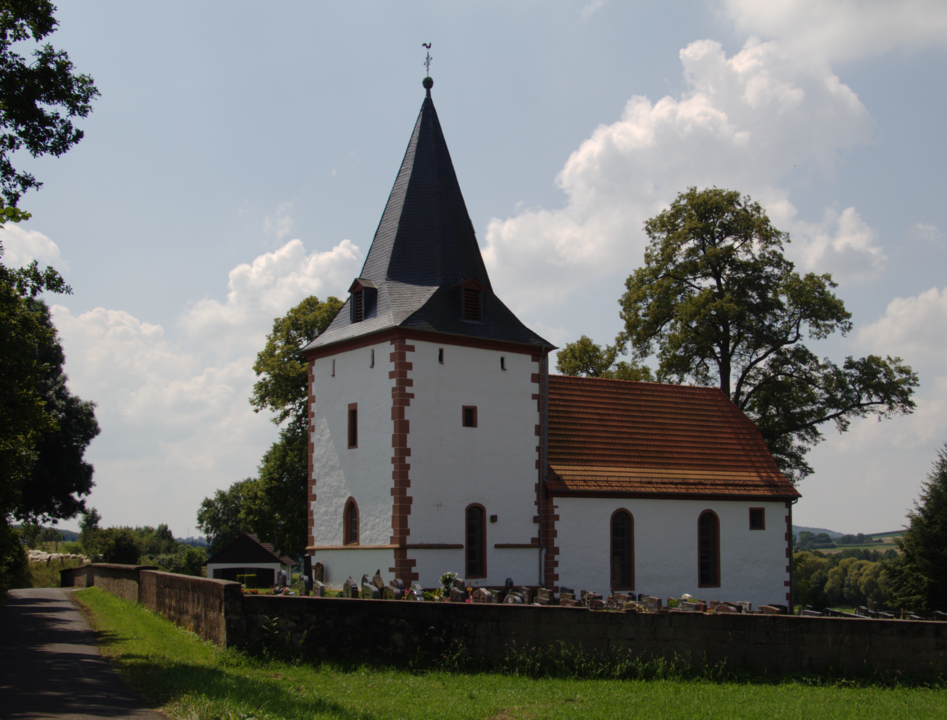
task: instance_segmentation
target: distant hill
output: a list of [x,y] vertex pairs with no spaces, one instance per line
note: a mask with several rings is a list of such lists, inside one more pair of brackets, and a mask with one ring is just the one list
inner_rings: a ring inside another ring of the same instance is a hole
[[827,529],[793,525],[792,528],[792,533],[798,536],[800,532],[804,532],[806,531],[811,532],[815,535],[820,533],[824,533],[834,540],[845,535],[843,533],[832,531]]

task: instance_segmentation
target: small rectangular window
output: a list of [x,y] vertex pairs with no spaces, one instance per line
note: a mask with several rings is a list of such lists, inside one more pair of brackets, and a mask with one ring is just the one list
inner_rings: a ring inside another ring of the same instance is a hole
[[438,352],[438,362],[441,364],[445,363],[444,362],[444,349],[439,347]]
[[348,449],[357,448],[358,444],[358,419],[357,404],[353,403],[348,405]]
[[765,530],[765,508],[749,508],[749,526],[750,530]]
[[466,427],[477,428],[477,406],[463,406],[463,412],[462,416],[463,420],[463,426]]
[[505,363],[505,357],[501,356],[500,359],[500,364],[501,370],[506,370]]

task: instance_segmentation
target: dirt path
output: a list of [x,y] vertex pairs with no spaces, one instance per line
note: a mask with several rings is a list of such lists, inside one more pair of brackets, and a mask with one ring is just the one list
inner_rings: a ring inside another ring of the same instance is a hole
[[167,720],[166,716],[147,707],[143,700],[124,684],[99,652],[94,632],[67,596],[68,590],[53,588],[11,590],[6,607],[0,607],[0,720],[52,718],[64,720],[78,720],[90,718],[132,718],[136,720]]

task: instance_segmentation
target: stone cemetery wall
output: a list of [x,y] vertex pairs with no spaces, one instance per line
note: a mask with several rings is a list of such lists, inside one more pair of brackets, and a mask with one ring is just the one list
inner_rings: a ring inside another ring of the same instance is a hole
[[142,570],[158,569],[151,566],[140,566],[97,563],[90,566],[94,581],[90,583],[112,594],[134,603],[139,602],[139,575]]
[[138,600],[148,608],[180,626],[194,632],[204,639],[222,646],[241,644],[245,635],[243,617],[241,589],[239,583],[146,570],[141,573],[140,596]]
[[474,656],[499,658],[510,648],[556,648],[563,642],[593,653],[625,648],[637,655],[684,658],[771,673],[879,670],[884,672],[931,675],[947,671],[947,623],[889,620],[859,620],[771,615],[682,612],[642,613],[594,612],[581,608],[489,604],[393,602],[355,599],[243,596],[247,642],[263,640],[263,628],[276,617],[279,629],[302,648],[339,656],[372,656],[394,660],[421,651],[432,654],[444,653],[459,641]]
[[60,570],[61,587],[85,587],[94,585],[94,578],[92,572],[92,565],[87,564],[76,568],[68,568]]

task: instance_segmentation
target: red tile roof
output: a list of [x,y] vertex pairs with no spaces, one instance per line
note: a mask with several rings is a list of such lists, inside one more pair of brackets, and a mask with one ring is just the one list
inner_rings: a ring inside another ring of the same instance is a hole
[[801,496],[778,469],[756,426],[718,389],[552,375],[549,379],[549,439],[550,489],[556,494],[584,493],[747,497],[765,499],[791,499]]

